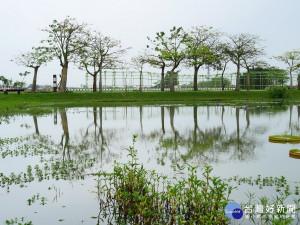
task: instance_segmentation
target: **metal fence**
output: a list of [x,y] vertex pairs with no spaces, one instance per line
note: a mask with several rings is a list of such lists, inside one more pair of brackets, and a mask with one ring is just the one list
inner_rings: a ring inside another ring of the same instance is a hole
[[[140,84],[140,73],[137,71],[103,71],[102,79],[103,91],[128,91],[139,90]],[[270,88],[272,86],[285,86],[290,88],[290,76],[280,70],[275,71],[255,71],[250,73],[250,89],[255,90],[262,90]],[[221,74],[213,74],[207,75],[199,74],[197,85],[199,90],[222,90],[222,81]],[[141,82],[143,91],[160,91],[161,78],[161,74],[153,72],[143,72]],[[190,74],[179,74],[174,74],[174,78],[175,90],[193,90],[193,86],[194,76]],[[236,86],[236,73],[226,73],[223,77],[224,90],[233,90]],[[68,87],[68,91],[92,91],[92,84],[93,80],[91,75],[86,75],[85,85],[75,88]],[[242,72],[240,75],[240,89],[247,89],[246,72]],[[292,77],[293,88],[298,89],[298,74],[294,73]],[[169,90],[169,79],[167,75],[165,75],[165,91]],[[0,89],[9,88],[0,83]],[[98,87],[99,76],[97,78],[97,85]]]
[[[106,91],[120,91],[139,90],[140,84],[140,73],[133,71],[104,71],[102,76],[103,90]],[[262,90],[270,88],[272,86],[283,86],[290,87],[290,77],[286,74],[278,73],[278,71],[264,72],[257,71],[255,72],[251,72],[250,77],[250,89],[255,90]],[[222,81],[221,74],[213,74],[207,75],[199,74],[197,85],[199,90],[222,90]],[[161,77],[160,73],[149,72],[143,72],[141,81],[143,91],[160,91]],[[193,90],[193,84],[194,76],[189,74],[176,74],[174,80],[175,86],[175,90]],[[228,73],[223,76],[225,90],[231,90],[235,89],[236,83],[236,73]],[[92,77],[88,75],[86,77],[86,84],[79,88],[69,88],[69,90],[76,91],[92,91]],[[247,89],[246,74],[245,72],[240,74],[240,89]],[[293,88],[297,88],[298,79],[298,74],[294,74],[292,80],[293,84]],[[169,90],[169,79],[165,76],[165,90]],[[98,86],[99,77],[97,79],[97,84]]]

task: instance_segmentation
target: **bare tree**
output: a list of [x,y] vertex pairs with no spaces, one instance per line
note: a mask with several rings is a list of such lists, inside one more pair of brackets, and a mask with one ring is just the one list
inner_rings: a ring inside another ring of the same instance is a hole
[[[287,70],[290,76],[290,89],[294,88],[293,87],[293,83],[292,76],[293,72],[297,70],[299,68],[300,60],[300,51],[294,50],[293,51],[289,51],[279,56],[275,56],[274,58],[279,61],[281,61],[288,65]],[[300,81],[298,78],[298,87],[299,85]]]
[[139,72],[139,91],[142,92],[142,81],[143,69],[147,62],[148,63],[147,59],[148,61],[147,55],[146,53],[142,53],[137,56],[132,58],[132,61],[134,68],[138,70]]
[[160,32],[156,33],[156,36],[153,42],[155,45],[155,51],[157,51],[159,56],[160,56],[161,60],[166,61],[171,64],[170,79],[170,91],[173,92],[175,91],[174,82],[174,72],[176,69],[185,58],[186,56],[186,48],[184,44],[187,39],[187,34],[184,32],[182,27],[177,28],[173,27],[170,31],[170,32],[169,36],[165,36],[165,32]]
[[215,49],[218,43],[221,33],[218,31],[213,29],[212,27],[201,26],[199,27],[195,27],[188,33],[188,37],[185,43],[187,47],[187,58],[186,63],[188,67],[193,67],[194,71],[194,90],[197,91],[198,89],[198,82],[197,80],[199,68],[205,64],[210,65],[216,60]]
[[229,43],[227,42],[221,42],[216,46],[214,54],[216,58],[215,59],[212,63],[211,65],[217,70],[221,71],[221,80],[222,90],[223,92],[225,88],[224,75],[226,70],[229,62],[231,61],[230,56],[226,51],[227,48],[228,50]]
[[152,54],[154,55],[148,55],[147,60],[147,61],[151,66],[156,67],[161,69],[161,78],[160,85],[161,91],[164,91],[165,85],[165,68],[170,66],[170,64],[165,61],[160,55],[156,55]]
[[99,92],[103,91],[102,79],[102,75],[103,69],[113,69],[121,67],[122,63],[120,59],[122,55],[126,53],[129,48],[122,48],[121,42],[119,40],[115,40],[109,36],[105,36],[99,32],[95,32],[94,36],[91,34],[86,37],[88,45],[84,50],[79,53],[79,68],[84,69],[88,72],[87,73],[93,77],[93,91],[96,92],[97,87],[97,77],[98,73],[100,74],[99,79]]
[[148,39],[150,42],[152,46],[147,45],[147,49],[151,49],[151,53],[148,53],[147,56],[147,62],[152,66],[161,69],[161,78],[160,85],[161,91],[164,91],[165,85],[165,68],[171,66],[171,64],[167,62],[159,52],[154,49],[157,47],[157,43],[148,37]]
[[242,64],[245,60],[252,59],[256,56],[256,52],[260,52],[262,50],[260,46],[260,39],[258,36],[246,33],[241,33],[243,34],[233,35],[228,35],[228,36],[230,40],[230,45],[226,48],[226,52],[230,57],[231,61],[237,66],[236,85],[235,91],[239,91],[240,89],[240,69],[242,66]]
[[[246,58],[243,57],[243,62],[242,66],[247,69],[246,82],[246,89],[249,90],[250,90],[250,72],[251,68],[263,68],[268,66],[268,64],[264,61],[256,59],[254,55],[253,59],[252,57]],[[260,54],[261,55],[264,53]],[[258,54],[257,56],[259,56]]]
[[48,33],[48,39],[42,41],[42,43],[46,43],[49,45],[45,48],[52,57],[58,59],[62,68],[62,72],[60,85],[59,90],[61,93],[66,91],[68,68],[70,62],[74,62],[78,53],[88,45],[85,36],[88,35],[87,24],[83,23],[79,24],[74,18],[67,17],[66,19],[61,22],[56,21],[58,20],[53,20],[52,24],[50,24],[48,28],[42,30]]
[[19,56],[16,56],[14,59],[10,60],[16,63],[16,64],[34,69],[34,74],[32,84],[31,93],[33,93],[36,91],[36,87],[38,70],[42,65],[46,65],[46,63],[52,59],[51,56],[50,57],[45,49],[46,48],[38,47],[33,47],[31,51],[24,53]]

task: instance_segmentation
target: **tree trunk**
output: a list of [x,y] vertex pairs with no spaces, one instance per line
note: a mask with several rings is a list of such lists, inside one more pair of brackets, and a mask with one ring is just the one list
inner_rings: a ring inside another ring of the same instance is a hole
[[289,127],[291,131],[291,134],[289,135],[292,135],[292,116],[293,106],[290,106],[290,114],[289,123]]
[[175,133],[174,120],[175,108],[176,107],[172,106],[170,108],[170,125],[173,132]]
[[223,105],[222,107],[222,111],[221,118],[222,123],[224,124],[224,121],[223,121],[225,109]]
[[175,68],[174,66],[170,72],[170,78],[169,76],[170,80],[169,82],[170,84],[170,91],[173,92],[175,91],[174,80],[174,72]]
[[142,92],[142,70],[140,70],[140,80],[139,91]]
[[35,67],[34,68],[34,73],[32,85],[31,93],[37,92],[36,91],[36,87],[37,79],[37,75],[39,67],[37,66]]
[[94,119],[93,123],[94,121],[95,133],[95,138],[96,136],[97,119],[97,107],[93,107],[93,121]]
[[247,68],[246,84],[246,89],[249,90],[250,90],[250,68]]
[[139,108],[140,120],[140,124],[141,130],[143,133],[143,121],[142,123],[143,115],[143,108],[141,105]]
[[102,160],[102,155],[104,148],[104,147],[106,144],[105,138],[103,132],[103,125],[102,121],[103,121],[102,115],[103,117],[103,112],[102,107],[99,107],[99,111],[100,125],[99,130],[101,138],[101,162]]
[[246,116],[247,126],[247,130],[249,128],[250,124],[250,111],[248,110],[246,110]]
[[65,64],[62,69],[62,73],[60,85],[59,90],[59,92],[66,92],[67,80],[68,64]]
[[194,130],[196,133],[197,128],[198,130],[198,126],[197,111],[197,106],[194,106],[193,110],[194,124]]
[[222,90],[223,92],[225,88],[224,79],[224,74],[226,69],[227,63],[228,62],[226,62],[222,71],[221,79],[222,83]]
[[240,75],[239,77],[240,73],[240,64],[238,61],[237,68],[236,82],[236,86],[235,90],[238,91],[240,90]]
[[35,129],[36,134],[39,135],[40,135],[38,126],[37,117],[35,116],[33,116],[34,123]]
[[64,134],[67,136],[69,136],[68,122],[67,115],[66,111],[64,110],[63,109],[60,113],[61,117],[61,121]]
[[198,91],[198,83],[197,79],[199,67],[195,66],[194,67],[194,91]]
[[161,68],[161,91],[164,91],[165,83],[164,78],[164,74],[165,66],[164,64]]
[[225,86],[224,81],[224,73],[222,73],[221,77],[221,81],[222,85],[221,83],[222,87],[222,91],[224,91]]
[[163,134],[165,134],[164,118],[164,113],[165,115],[164,110],[164,106],[161,106],[161,122]]
[[[63,134],[62,138],[62,142],[61,142],[63,149],[63,162],[65,159],[66,153],[69,159],[72,157],[70,157],[70,153],[69,136],[68,123],[66,111],[64,110],[63,109],[60,113],[61,117],[61,121],[64,134]],[[63,140],[65,137],[65,141],[63,144]],[[67,149],[67,154],[66,152]]]
[[236,126],[237,140],[236,139],[237,143],[237,149],[239,154],[238,157],[240,160],[240,131],[239,116],[239,109],[240,111],[239,107],[236,107]]
[[[179,149],[178,148],[178,141],[177,136],[178,138],[178,133],[176,129],[175,130],[174,122],[175,108],[176,107],[172,106],[170,108],[170,122],[171,128],[174,134],[173,145],[174,145],[173,149],[175,150]],[[175,152],[175,160],[177,160],[176,154],[176,150]]]
[[96,92],[96,84],[97,78],[97,74],[94,73],[93,76],[93,92]]
[[103,128],[102,126],[103,122],[102,124],[103,118],[102,120],[103,115],[103,112],[102,107],[99,107],[99,111],[100,125],[100,133],[102,137],[103,135]]
[[293,88],[292,74],[292,71],[290,71],[290,90],[294,89]]
[[99,92],[103,92],[103,88],[102,85],[103,87],[102,82],[102,69],[100,69],[99,74],[100,74],[99,79]]

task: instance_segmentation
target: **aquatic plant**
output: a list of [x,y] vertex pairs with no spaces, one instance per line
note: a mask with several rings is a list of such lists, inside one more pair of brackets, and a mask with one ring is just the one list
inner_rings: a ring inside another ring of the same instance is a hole
[[271,135],[273,136],[269,136],[269,142],[278,143],[299,143],[300,141],[300,136],[286,135]]
[[[290,184],[284,176],[278,177],[262,177],[260,174],[256,177],[245,177],[235,176],[225,180],[232,184],[236,183],[239,185],[243,185],[258,186],[261,190],[265,187],[270,188],[274,188],[276,192],[275,196],[259,196],[253,193],[247,193],[247,202],[240,204],[242,205],[242,209],[245,215],[243,219],[248,219],[254,224],[289,224],[293,221],[299,216],[298,212],[300,211],[299,205],[300,199],[295,197],[299,194],[299,187]],[[291,201],[294,201],[294,205],[295,209],[293,214],[289,213],[287,209],[288,206],[292,206]],[[291,190],[291,186],[295,187],[294,196]],[[257,194],[260,193],[256,191]]]
[[32,197],[27,200],[27,204],[30,206],[35,203],[39,201],[39,204],[42,205],[46,205],[47,198],[43,196],[40,196],[39,192],[38,194],[32,196]]
[[232,187],[218,177],[211,177],[212,167],[206,166],[201,179],[197,175],[197,167],[188,166],[189,173],[187,178],[182,178],[174,181],[170,181],[167,176],[160,175],[154,171],[144,169],[142,165],[137,162],[137,150],[133,147],[137,137],[134,135],[133,145],[127,149],[131,160],[127,163],[121,164],[115,163],[112,173],[100,171],[98,175],[98,191],[99,203],[101,207],[101,213],[104,218],[111,216],[119,224],[197,224],[227,224],[229,220],[225,215],[224,209],[228,202]]
[[13,224],[20,225],[31,225],[33,224],[32,221],[25,222],[24,220],[26,219],[23,217],[19,218],[11,219],[5,221],[5,224],[8,225],[15,225]]
[[289,155],[290,157],[300,159],[300,150],[298,149],[292,149],[289,151]]
[[248,193],[248,203],[242,203],[242,208],[245,213],[245,218],[249,219],[253,224],[262,224],[267,225],[280,224],[290,224],[298,217],[298,213],[300,209],[299,206],[300,199],[294,200],[295,205],[289,204],[285,204],[286,200],[290,195],[292,193],[288,192],[280,191],[275,197],[271,198],[264,196],[260,197],[256,197],[254,193]]

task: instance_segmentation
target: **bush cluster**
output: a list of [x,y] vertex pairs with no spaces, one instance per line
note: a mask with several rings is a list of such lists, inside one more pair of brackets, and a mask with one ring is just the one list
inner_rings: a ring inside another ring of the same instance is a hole
[[272,87],[272,88],[268,90],[269,93],[269,97],[272,98],[282,99],[290,97],[290,94],[287,88],[285,87]]

